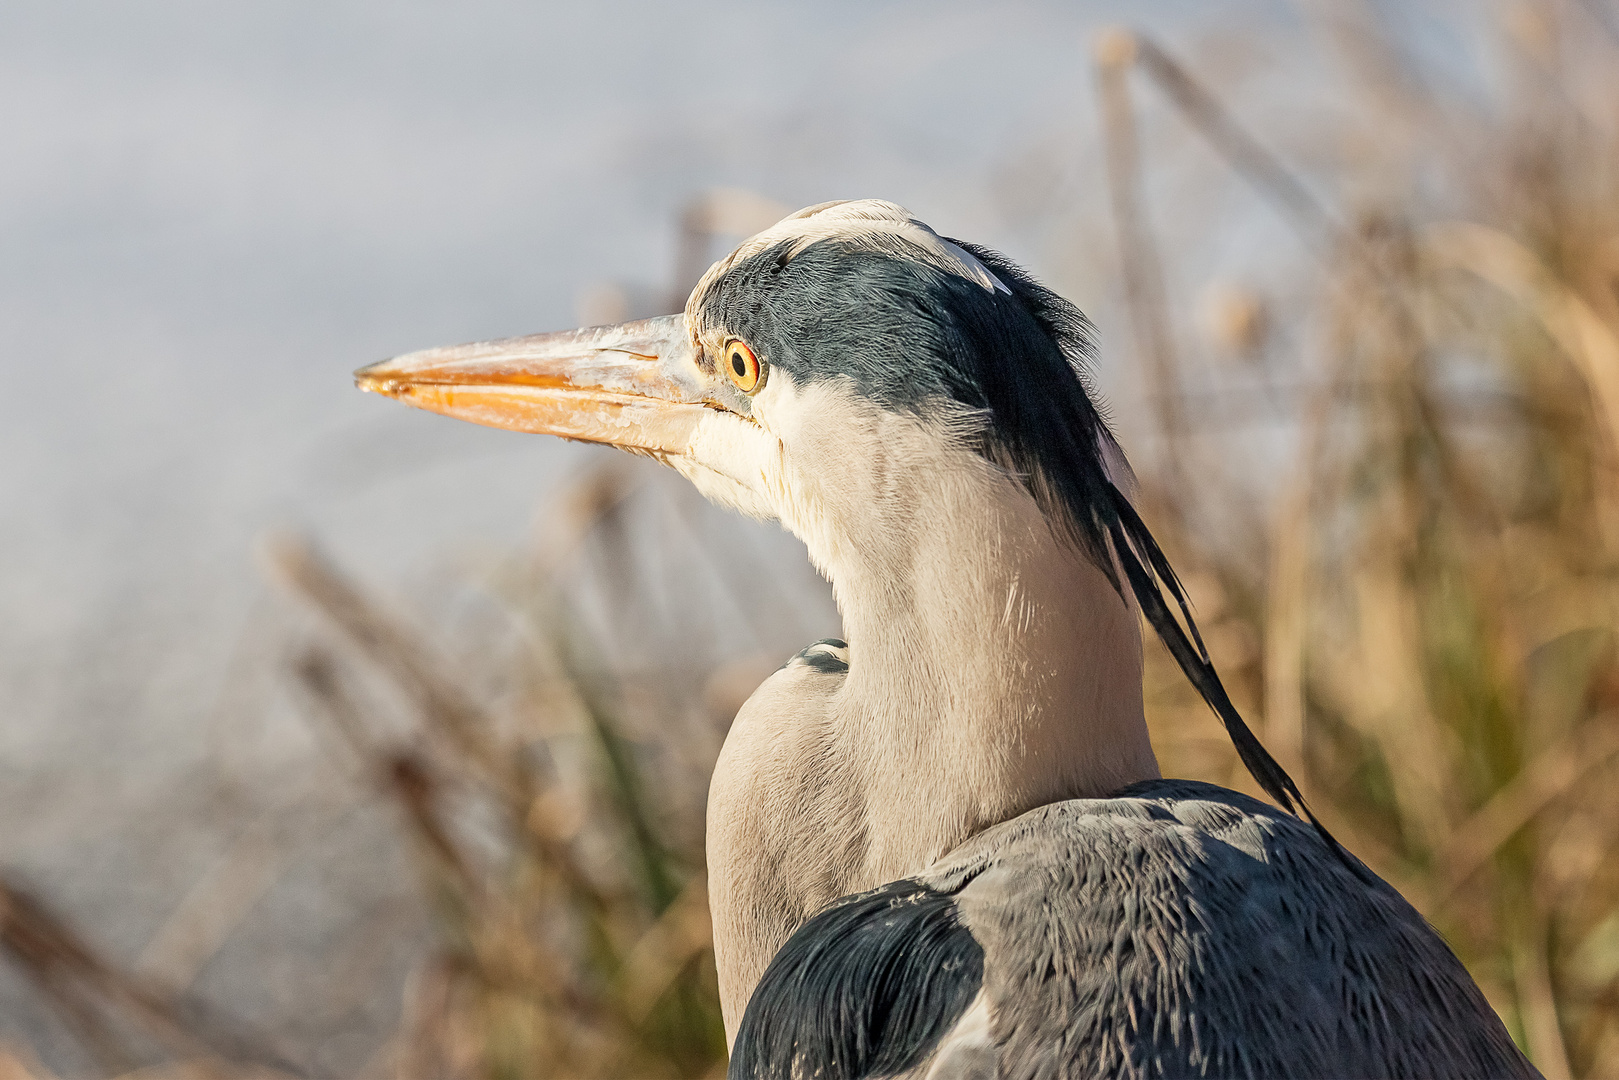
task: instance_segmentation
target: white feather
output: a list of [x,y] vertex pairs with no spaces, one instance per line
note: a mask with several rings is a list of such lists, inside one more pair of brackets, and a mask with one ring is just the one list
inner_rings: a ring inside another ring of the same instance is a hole
[[745,241],[733,253],[711,266],[693,293],[686,310],[694,312],[703,293],[735,263],[785,242],[788,261],[819,240],[838,239],[857,245],[885,246],[898,239],[916,250],[912,252],[940,270],[968,279],[989,291],[1010,294],[1010,289],[981,261],[960,246],[946,240],[899,205],[878,199],[821,203],[801,210]]
[[849,671],[840,677],[793,664],[769,679],[741,710],[728,737],[709,792],[709,849],[716,948],[728,1028],[733,1032],[758,975],[792,929],[829,900],[917,873],[977,831],[1049,801],[1101,794],[1158,774],[1142,715],[1138,619],[1099,570],[1054,534],[1022,485],[975,450],[970,436],[984,418],[962,407],[895,414],[862,397],[846,379],[798,386],[779,368],[753,402],[755,423],[721,414],[704,449],[732,455],[723,465],[682,467],[710,496],[751,513],[767,512],[804,540],[816,565],[833,583],[849,644]]

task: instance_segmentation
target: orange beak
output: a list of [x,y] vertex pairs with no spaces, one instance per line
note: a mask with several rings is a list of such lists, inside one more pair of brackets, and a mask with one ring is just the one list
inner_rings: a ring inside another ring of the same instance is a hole
[[354,373],[358,388],[392,397],[412,406],[488,426],[603,443],[661,458],[685,454],[706,411],[703,377],[696,364],[697,349],[681,314],[613,325],[419,351],[363,368]]

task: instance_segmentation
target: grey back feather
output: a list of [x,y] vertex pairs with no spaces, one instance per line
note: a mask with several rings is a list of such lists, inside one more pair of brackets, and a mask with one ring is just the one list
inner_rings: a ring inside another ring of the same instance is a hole
[[1538,1076],[1440,935],[1396,891],[1367,871],[1353,872],[1298,819],[1241,794],[1193,781],[1167,780],[1137,784],[1114,798],[1053,803],[990,829],[962,846],[918,880],[956,899],[960,919],[984,948],[983,990],[991,1012],[999,1076],[1008,1080],[1096,1077],[1529,1077]]

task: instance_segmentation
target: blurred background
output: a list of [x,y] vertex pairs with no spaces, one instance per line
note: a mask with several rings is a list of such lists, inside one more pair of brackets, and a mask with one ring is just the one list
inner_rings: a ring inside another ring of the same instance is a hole
[[[1100,330],[1099,384],[1139,475],[1144,513],[1184,577],[1232,695],[1334,831],[1435,921],[1547,1077],[1619,1076],[1619,7],[1611,0],[862,3],[699,4],[53,3],[10,0],[0,11],[0,499],[0,1076],[685,1077],[724,1074],[700,850],[707,773],[735,708],[784,657],[839,628],[829,593],[791,537],[709,508],[674,475],[614,452],[461,425],[351,390],[353,367],[414,348],[674,311],[709,260],[789,209],[833,198],[888,197],[942,231],[1001,249],[1085,308]],[[1148,715],[1165,772],[1252,789],[1218,725],[1163,652],[1149,652]]]

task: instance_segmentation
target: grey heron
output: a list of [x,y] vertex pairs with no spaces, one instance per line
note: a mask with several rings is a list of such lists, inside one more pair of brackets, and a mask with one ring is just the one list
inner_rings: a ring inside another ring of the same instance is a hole
[[[1243,724],[1207,658],[1174,573],[1126,496],[1128,468],[1088,389],[1089,324],[1077,309],[991,251],[941,236],[893,203],[860,200],[810,206],[747,241],[707,271],[680,315],[415,353],[360,370],[360,387],[473,422],[611,444],[670,464],[713,500],[791,529],[832,584],[848,640],[813,643],[760,686],[735,717],[712,778],[707,826],[714,941],[733,1077],[1538,1076],[1444,941],[1414,909],[1313,823],[1294,784]],[[1282,809],[1210,784],[1161,778],[1144,719],[1139,614],[1144,614],[1221,719],[1248,768]]]

